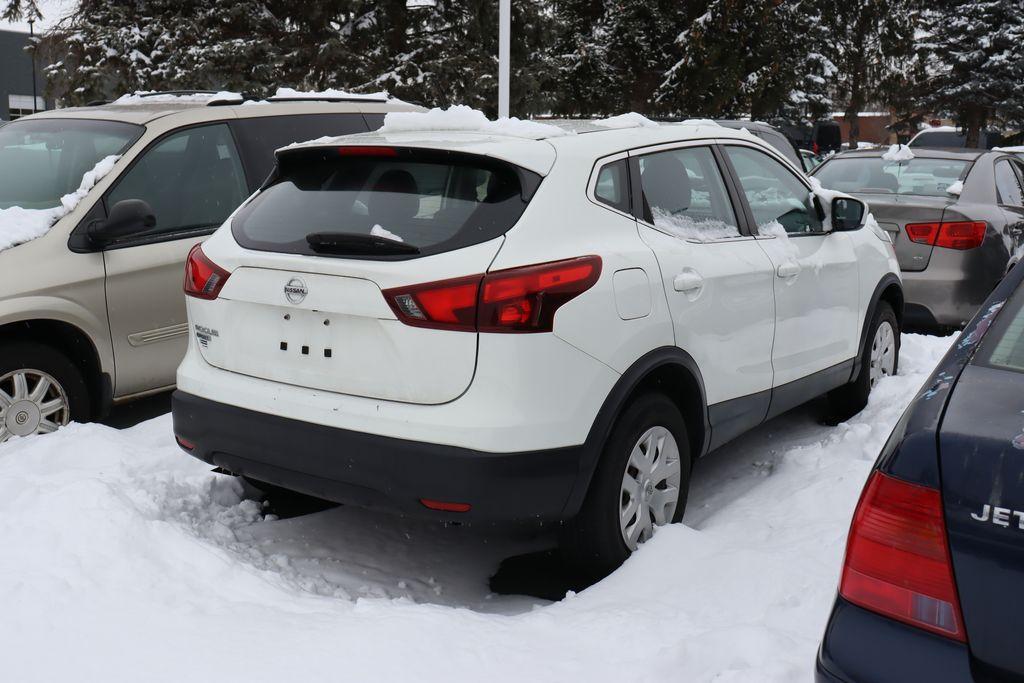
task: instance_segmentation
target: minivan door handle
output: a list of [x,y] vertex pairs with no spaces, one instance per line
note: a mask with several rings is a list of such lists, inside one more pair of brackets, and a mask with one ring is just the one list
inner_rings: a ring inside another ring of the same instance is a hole
[[704,281],[703,277],[695,271],[688,269],[675,276],[673,283],[674,290],[678,292],[688,292],[699,289],[703,287]]
[[778,266],[777,271],[777,276],[785,279],[797,276],[801,271],[799,264],[794,261],[788,261]]

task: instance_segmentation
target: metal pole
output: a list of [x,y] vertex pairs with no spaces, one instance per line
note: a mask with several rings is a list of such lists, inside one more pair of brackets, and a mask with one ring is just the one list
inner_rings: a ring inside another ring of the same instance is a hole
[[37,99],[36,76],[36,47],[34,41],[34,20],[29,18],[28,23],[30,27],[30,39],[32,43],[31,57],[32,71],[32,84],[33,96],[32,107],[33,113],[37,113]]
[[498,111],[499,117],[507,118],[509,114],[510,49],[511,0],[500,0],[499,9],[499,78]]

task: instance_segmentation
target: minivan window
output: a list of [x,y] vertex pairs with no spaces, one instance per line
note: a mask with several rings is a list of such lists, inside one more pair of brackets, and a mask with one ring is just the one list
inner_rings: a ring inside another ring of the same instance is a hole
[[27,209],[47,209],[60,205],[61,197],[78,189],[84,175],[105,157],[122,153],[144,133],[143,127],[119,122],[77,119],[27,119],[0,126],[0,209],[15,207]]
[[833,159],[819,167],[814,174],[824,186],[833,190],[850,193],[914,195],[948,197],[947,188],[965,177],[970,162],[964,160],[925,158],[919,157],[904,161],[888,161],[880,157],[841,157]]
[[[259,250],[346,257],[391,258],[437,253],[479,243],[502,235],[518,221],[541,177],[498,160],[470,154],[385,147],[362,150],[331,147],[284,153],[277,181],[257,195],[233,220],[233,234],[241,246]],[[397,243],[404,247],[389,254],[337,250],[331,253],[313,247],[308,235],[340,235],[340,244],[350,244],[373,237]]]
[[245,177],[231,133],[225,123],[185,129],[172,134],[153,145],[118,181],[106,198],[108,209],[118,202],[127,199],[142,199],[151,206],[157,221],[155,228],[146,231],[147,236],[186,232],[217,227],[249,196]]

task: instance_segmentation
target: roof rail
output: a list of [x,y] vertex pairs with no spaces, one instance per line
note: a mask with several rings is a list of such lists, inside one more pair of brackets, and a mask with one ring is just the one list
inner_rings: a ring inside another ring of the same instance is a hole
[[206,95],[216,95],[218,91],[208,90],[197,90],[185,89],[181,90],[155,91],[135,94],[138,97],[142,98],[164,96],[170,95],[175,96]]
[[304,96],[272,96],[264,99],[268,102],[278,103],[301,102],[330,102],[334,103],[351,102],[386,102],[389,100],[383,97],[361,96],[353,96],[349,97],[339,96],[319,95],[313,96],[308,95]]

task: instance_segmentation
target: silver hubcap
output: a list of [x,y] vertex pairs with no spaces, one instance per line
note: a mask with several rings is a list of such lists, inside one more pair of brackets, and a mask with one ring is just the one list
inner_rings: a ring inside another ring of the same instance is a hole
[[870,387],[874,387],[878,380],[885,376],[891,376],[894,372],[896,348],[895,333],[891,323],[883,320],[876,331],[871,349],[870,364]]
[[620,532],[628,548],[634,550],[653,535],[655,526],[660,526],[671,522],[678,504],[681,470],[678,446],[671,432],[664,427],[655,426],[643,433],[631,451],[623,476],[619,505]]
[[42,371],[27,369],[21,369],[0,376],[0,444],[16,436],[26,436],[38,433],[49,433],[68,423],[70,419],[70,412],[66,395],[63,389],[52,376]]

